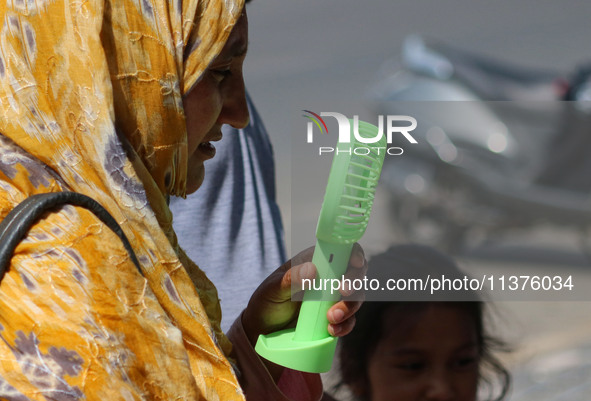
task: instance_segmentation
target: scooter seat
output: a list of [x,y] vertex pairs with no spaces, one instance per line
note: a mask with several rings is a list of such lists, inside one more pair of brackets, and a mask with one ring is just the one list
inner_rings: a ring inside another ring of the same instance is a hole
[[[563,81],[559,73],[546,70],[522,67],[496,60],[492,58],[452,47],[442,43],[426,42],[423,38],[416,36],[410,36],[405,41],[403,48],[403,60],[408,68],[417,72],[429,74],[429,71],[449,71],[447,78],[458,80],[475,92],[483,101],[501,101],[512,100],[535,101],[548,101],[559,100],[563,93]],[[441,75],[435,77],[442,79]]]

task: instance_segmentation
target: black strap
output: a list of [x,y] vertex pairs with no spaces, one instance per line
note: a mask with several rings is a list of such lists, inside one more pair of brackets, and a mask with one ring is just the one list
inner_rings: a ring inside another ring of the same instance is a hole
[[67,204],[87,208],[115,233],[119,236],[132,261],[140,273],[143,274],[136,256],[125,234],[117,222],[106,209],[93,199],[85,195],[74,192],[57,192],[32,195],[15,207],[0,223],[0,281],[10,264],[15,248],[26,235],[30,229],[43,214]]

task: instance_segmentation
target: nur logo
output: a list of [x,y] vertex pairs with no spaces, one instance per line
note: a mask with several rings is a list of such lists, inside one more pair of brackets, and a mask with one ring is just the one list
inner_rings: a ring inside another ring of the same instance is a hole
[[319,115],[311,111],[307,110],[302,110],[311,115],[302,115],[312,121],[308,122],[307,135],[307,142],[312,144],[313,140],[313,122],[318,127],[321,133],[328,134],[328,130],[324,121]]
[[[314,139],[314,126],[318,127],[318,131],[322,134],[328,135],[328,130],[325,122],[322,117],[331,117],[335,118],[338,124],[338,142],[342,144],[345,143],[351,143],[351,133],[353,133],[355,140],[361,143],[371,145],[383,139],[385,130],[386,140],[388,145],[392,144],[394,134],[401,134],[410,144],[417,144],[416,139],[409,133],[417,127],[417,123],[416,119],[410,116],[396,115],[378,116],[378,131],[375,137],[365,137],[359,134],[359,115],[354,115],[352,120],[353,126],[353,130],[351,130],[351,120],[341,113],[331,112],[322,112],[318,114],[308,110],[303,110],[306,114],[302,115],[310,120],[307,124],[307,143],[313,143]],[[403,153],[403,149],[399,147],[373,147],[369,146],[369,148],[376,149],[379,153],[382,149],[390,155],[399,155]],[[334,148],[321,146],[318,154],[334,152]],[[364,154],[368,147],[361,148],[357,147],[350,150],[357,154]]]

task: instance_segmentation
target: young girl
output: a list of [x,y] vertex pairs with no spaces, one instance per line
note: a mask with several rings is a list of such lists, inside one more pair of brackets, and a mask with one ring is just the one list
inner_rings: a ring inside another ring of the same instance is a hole
[[[343,382],[359,400],[370,401],[396,400],[401,401],[439,400],[476,401],[480,389],[489,399],[502,400],[507,395],[510,379],[509,373],[493,355],[492,351],[503,347],[501,342],[487,335],[483,322],[484,305],[473,293],[470,301],[452,302],[443,300],[420,302],[397,301],[381,302],[366,302],[358,313],[356,327],[350,335],[342,339],[340,351],[340,368]],[[463,277],[452,260],[430,248],[414,245],[394,246],[370,260],[369,275],[383,282],[389,277],[420,277],[445,272],[446,278]],[[447,294],[443,297],[455,296],[457,301],[457,294]]]

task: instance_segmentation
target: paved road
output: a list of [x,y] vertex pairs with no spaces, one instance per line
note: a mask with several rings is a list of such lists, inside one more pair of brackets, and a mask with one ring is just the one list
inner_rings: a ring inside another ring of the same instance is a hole
[[[250,47],[245,67],[247,85],[256,102],[272,136],[276,155],[279,199],[284,217],[289,247],[295,249],[307,245],[314,232],[316,216],[321,200],[327,169],[306,170],[306,182],[299,175],[292,179],[292,165],[306,164],[296,144],[305,136],[301,109],[337,111],[372,121],[364,95],[384,60],[398,54],[404,35],[418,33],[445,40],[458,46],[522,65],[569,72],[580,62],[591,59],[589,17],[591,13],[591,2],[544,0],[498,0],[494,1],[448,0],[367,0],[303,0],[288,2],[272,0],[255,0],[249,5]],[[515,368],[518,383],[515,400],[546,399],[542,393],[522,390],[541,377],[535,373],[546,365],[531,358],[571,347],[583,347],[591,341],[590,302],[513,302],[498,305],[500,320],[495,320],[495,327],[517,345],[517,351],[509,361]],[[471,271],[494,270],[499,273],[512,271],[557,273],[570,269],[577,274],[577,285],[591,289],[591,268],[577,247],[577,236],[543,227],[532,232],[520,232],[499,242],[471,247],[460,256],[460,262]],[[397,238],[387,212],[388,202],[380,189],[365,242],[369,254],[380,251]],[[548,386],[556,386],[548,379]]]

